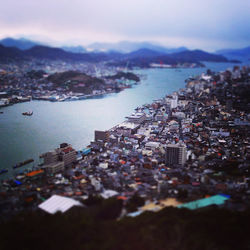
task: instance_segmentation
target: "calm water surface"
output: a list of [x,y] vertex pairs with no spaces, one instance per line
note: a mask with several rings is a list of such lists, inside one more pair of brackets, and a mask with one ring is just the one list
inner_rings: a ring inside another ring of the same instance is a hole
[[[12,166],[17,163],[25,160],[29,158],[34,158],[38,164],[40,154],[56,148],[60,143],[65,142],[72,144],[74,148],[81,149],[85,146],[87,146],[94,136],[94,130],[105,130],[123,121],[125,116],[130,114],[136,107],[146,103],[150,103],[154,100],[162,97],[185,86],[185,79],[192,75],[197,75],[205,72],[207,68],[217,71],[223,70],[234,65],[231,64],[217,63],[209,63],[206,68],[177,70],[173,69],[155,69],[139,70],[135,71],[148,77],[138,85],[117,94],[111,94],[101,98],[91,99],[79,101],[54,103],[42,101],[32,101],[11,106],[0,109],[5,113],[0,115],[0,169],[9,168],[9,174],[12,174]],[[21,112],[33,110],[33,117],[23,116]]]

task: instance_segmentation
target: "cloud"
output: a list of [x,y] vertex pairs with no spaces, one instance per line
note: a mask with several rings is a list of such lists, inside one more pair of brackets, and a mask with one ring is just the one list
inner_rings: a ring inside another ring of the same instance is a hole
[[96,41],[117,41],[122,39],[137,40],[144,40],[146,39],[158,41],[171,41],[174,46],[176,42],[182,40],[184,46],[186,43],[200,43],[200,47],[204,47],[210,42],[212,47],[216,47],[216,41],[220,44],[230,44],[235,46],[250,45],[250,17],[249,13],[250,5],[250,1],[246,0],[212,0],[208,1],[192,0],[125,0],[56,0],[21,0],[9,0],[1,3],[0,24],[0,36],[11,34],[19,35],[23,34],[27,36],[33,35],[47,37],[59,41],[74,41],[80,43],[85,43]]

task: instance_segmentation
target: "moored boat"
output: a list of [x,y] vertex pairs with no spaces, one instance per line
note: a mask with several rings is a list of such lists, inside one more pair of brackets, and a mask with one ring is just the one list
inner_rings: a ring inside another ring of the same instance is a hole
[[1,169],[0,171],[0,175],[8,172],[8,170],[6,169]]
[[35,161],[33,160],[35,159],[29,159],[23,162],[21,162],[13,166],[13,169],[15,169],[23,166],[28,164]]
[[27,112],[23,112],[22,115],[28,116],[32,116],[33,115],[33,111],[29,111]]

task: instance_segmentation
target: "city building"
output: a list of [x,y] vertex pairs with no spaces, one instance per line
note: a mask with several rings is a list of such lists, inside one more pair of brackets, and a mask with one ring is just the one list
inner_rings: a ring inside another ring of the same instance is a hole
[[58,160],[58,153],[54,150],[55,151],[50,151],[41,155],[40,158],[43,158],[43,162],[45,166],[46,165],[57,162]]
[[95,141],[100,141],[98,140],[105,142],[107,142],[109,138],[109,131],[101,131],[95,130]]
[[166,148],[166,164],[171,165],[184,165],[186,161],[187,157],[187,155],[186,146],[181,144],[168,144]]
[[59,161],[63,161],[64,162],[64,166],[66,166],[70,165],[75,162],[77,157],[77,153],[72,147],[72,146],[66,143],[62,143],[64,144],[61,144],[59,149],[56,149],[58,153],[59,157]]
[[52,151],[45,153],[40,156],[40,158],[43,158],[43,168],[49,172],[51,173],[55,173],[63,170],[65,166],[69,166],[70,165],[76,161],[77,153],[72,147],[72,146],[66,143],[62,143],[61,145],[60,143],[60,148],[58,148]]
[[140,124],[146,120],[146,114],[143,112],[136,112],[138,113],[134,113],[129,116],[125,117],[128,119],[128,122],[133,123]]
[[47,173],[51,173],[53,174],[64,170],[64,162],[60,161],[58,161],[56,162],[44,165],[43,168]]

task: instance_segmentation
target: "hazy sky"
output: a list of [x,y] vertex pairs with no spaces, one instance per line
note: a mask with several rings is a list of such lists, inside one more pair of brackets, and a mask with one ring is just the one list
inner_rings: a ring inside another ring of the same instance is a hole
[[84,45],[94,42],[116,42],[121,40],[142,41],[153,41],[171,47],[182,46],[184,45],[190,48],[200,48],[210,50],[226,47],[242,47],[250,45],[250,0],[90,0],[0,0],[0,37],[12,36],[17,37],[24,37],[45,41],[48,39],[56,45],[67,44],[80,44]]

